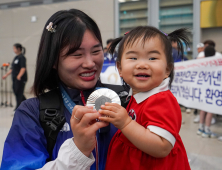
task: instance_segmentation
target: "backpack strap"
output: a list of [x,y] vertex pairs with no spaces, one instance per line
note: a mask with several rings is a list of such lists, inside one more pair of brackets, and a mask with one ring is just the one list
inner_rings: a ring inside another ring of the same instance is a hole
[[127,101],[128,92],[123,86],[119,85],[106,84],[102,84],[105,86],[103,87],[106,87],[116,92],[120,98],[121,102],[121,106],[124,106],[122,107],[126,108],[129,102],[130,97]]
[[[39,106],[40,114],[40,122],[42,127],[44,131],[44,134],[46,138],[47,142],[47,150],[49,154],[49,159],[48,157],[47,162],[51,160],[52,159],[52,155],[53,149],[55,145],[58,134],[61,129],[66,121],[64,115],[64,107],[61,95],[59,88],[52,90],[39,96],[38,96],[40,103],[40,108]],[[128,104],[129,100],[126,100],[128,93],[126,89],[119,85],[103,84],[103,86],[112,90],[116,92],[119,96],[121,100],[121,105],[126,108],[127,104]],[[104,133],[108,131],[109,127],[105,128],[101,128],[99,133]]]
[[49,154],[49,159],[48,157],[47,162],[51,160],[52,156],[53,149],[56,142],[57,137],[59,132],[62,128],[64,124],[66,121],[64,114],[64,107],[60,91],[59,89],[55,89],[53,90],[52,90],[39,96],[38,96],[40,103],[40,108],[39,106],[40,114],[40,122],[42,127],[44,131],[45,136],[47,141],[47,150]]

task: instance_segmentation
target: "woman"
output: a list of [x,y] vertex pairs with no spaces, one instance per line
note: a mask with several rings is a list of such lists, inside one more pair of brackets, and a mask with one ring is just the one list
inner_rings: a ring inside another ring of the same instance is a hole
[[19,105],[20,105],[22,101],[26,100],[26,99],[23,93],[24,93],[25,83],[26,85],[27,79],[26,63],[26,59],[24,55],[25,53],[25,49],[21,44],[17,43],[13,45],[13,50],[16,55],[12,62],[11,68],[2,78],[4,79],[11,74],[12,74],[13,87],[13,91],[16,97],[16,104],[17,102],[15,109],[17,109]]
[[[37,97],[46,91],[55,89],[59,87],[62,94],[68,99],[64,104],[64,114],[66,121],[64,127],[59,132],[51,156],[47,150],[47,143],[45,135],[39,119],[39,98],[34,98],[24,101],[16,112],[11,129],[5,142],[1,169],[36,169],[41,168],[42,170],[57,169],[65,170],[68,169],[104,169],[109,144],[112,137],[117,129],[112,125],[110,125],[110,130],[105,133],[99,133],[98,129],[105,127],[109,124],[102,122],[98,122],[94,121],[99,117],[98,113],[90,107],[83,106],[89,95],[97,88],[102,86],[99,80],[99,76],[102,68],[104,58],[101,35],[98,26],[91,18],[81,11],[74,9],[57,12],[51,16],[44,27],[38,52],[37,62],[33,89]],[[77,105],[70,111],[66,103]],[[50,157],[51,161],[47,162]]]

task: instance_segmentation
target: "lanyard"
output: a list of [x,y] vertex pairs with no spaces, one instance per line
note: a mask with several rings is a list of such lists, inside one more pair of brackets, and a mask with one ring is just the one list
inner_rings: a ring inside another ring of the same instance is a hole
[[63,101],[64,104],[67,109],[70,113],[71,114],[72,114],[72,110],[73,110],[76,104],[73,102],[65,90],[62,86],[63,85],[60,85],[60,89]]
[[81,97],[82,103],[83,101],[84,106],[86,106],[85,98],[83,92],[84,91],[80,91]]
[[[70,113],[71,114],[72,114],[72,110],[73,110],[76,104],[73,102],[65,90],[62,86],[63,85],[60,85],[60,89],[62,96],[63,102],[65,106],[68,110]],[[96,145],[95,149],[96,155],[96,170],[98,170],[99,164],[99,158],[98,145],[97,136],[96,138]],[[81,99],[85,107],[86,104],[84,95],[82,91],[80,91],[81,97]],[[98,89],[100,88],[95,88]]]

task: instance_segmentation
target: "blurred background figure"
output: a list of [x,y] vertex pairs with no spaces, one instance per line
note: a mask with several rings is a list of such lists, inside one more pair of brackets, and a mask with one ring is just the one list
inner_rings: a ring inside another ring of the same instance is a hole
[[106,47],[104,49],[104,53],[107,53],[107,51],[110,45],[113,40],[114,39],[108,39],[106,42]]
[[[176,39],[172,38],[170,38],[171,43],[172,47],[172,54],[174,61],[174,63],[177,62],[185,61],[188,60],[186,56],[184,54],[182,59],[182,55],[180,51],[178,51],[178,45]],[[188,113],[192,111],[190,110],[192,109],[185,107],[186,112],[188,112]],[[183,119],[182,122],[183,123],[185,123]]]
[[13,45],[13,50],[16,55],[12,62],[11,67],[11,69],[1,78],[3,79],[7,78],[10,74],[12,74],[13,90],[14,93],[16,98],[16,104],[17,102],[15,109],[19,106],[22,101],[26,100],[26,99],[23,93],[24,93],[25,83],[26,85],[27,79],[26,63],[26,59],[24,55],[26,51],[24,47],[22,47],[22,45],[18,43],[17,43]]
[[[195,123],[199,123],[200,119],[200,117],[198,113],[198,110],[196,109],[195,108],[194,113],[195,117],[193,121]],[[198,43],[197,45],[197,49],[198,55],[199,53],[204,51],[204,44],[202,43]],[[195,57],[196,59],[198,58],[196,57]]]
[[[216,46],[215,42],[212,40],[207,40],[203,42],[204,46],[204,50],[207,46],[211,46],[215,48]],[[204,55],[204,51],[203,51],[199,52],[199,53],[197,57],[197,59],[204,58],[205,54]],[[218,52],[215,52],[215,56],[222,57],[222,54]]]
[[216,53],[216,51],[214,47],[210,45],[208,46],[206,46],[204,50],[205,57],[211,57],[215,55]]
[[[200,119],[199,128],[197,132],[198,135],[202,135],[202,137],[209,138],[207,137],[214,138],[216,137],[216,134],[212,133],[210,129],[212,119],[213,115],[212,113],[208,112],[206,113],[205,111],[201,110],[200,111]],[[205,46],[204,53],[204,57],[210,57],[215,56],[216,50],[215,52],[214,46],[210,45],[206,45],[208,46]]]
[[199,43],[198,42],[197,47],[198,54],[203,51],[204,51],[204,44],[203,43]]
[[182,56],[181,53],[182,52],[178,51],[178,46],[176,40],[173,38],[169,39],[171,40],[172,50],[172,55],[175,63],[176,62],[181,62],[183,60],[184,61],[188,60],[186,56],[185,55],[182,60]]
[[109,51],[107,51],[109,47],[113,40],[114,39],[108,39],[106,43],[107,43],[107,45],[104,49],[104,64],[115,64],[116,59],[117,57],[117,53],[115,52],[113,56],[109,53],[107,52]]
[[[197,46],[198,54],[197,59],[200,59],[205,57],[220,56],[222,57],[222,55],[220,53],[216,52],[215,47],[216,45],[214,41],[210,40],[206,40],[206,41],[203,42],[205,43],[199,43]],[[195,108],[194,113],[196,116],[193,121],[195,122],[193,123],[199,123],[199,121],[201,125],[200,118],[200,116],[197,112],[199,111],[196,109]],[[211,119],[211,124],[214,124],[216,121],[214,117],[213,116],[212,114]],[[205,113],[204,113],[200,111],[201,114],[204,114],[202,115],[201,116],[204,117],[205,117]]]

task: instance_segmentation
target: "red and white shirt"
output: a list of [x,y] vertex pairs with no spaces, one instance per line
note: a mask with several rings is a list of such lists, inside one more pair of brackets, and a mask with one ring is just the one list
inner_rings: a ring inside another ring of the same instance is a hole
[[[124,169],[131,170],[144,170],[149,169],[166,170],[170,169],[171,170],[190,170],[186,152],[183,144],[179,134],[180,129],[182,120],[180,107],[176,99],[170,91],[168,87],[169,83],[169,78],[167,78],[157,87],[147,92],[142,92],[138,93],[131,97],[130,101],[127,107],[128,112],[130,117],[145,128],[147,128],[152,132],[166,139],[172,144],[173,148],[169,154],[164,158],[155,158],[143,152],[137,148],[124,136],[120,130],[117,131],[112,140],[110,144],[108,153],[106,166],[106,170],[120,170]],[[132,95],[132,90],[130,90],[129,95]]]

